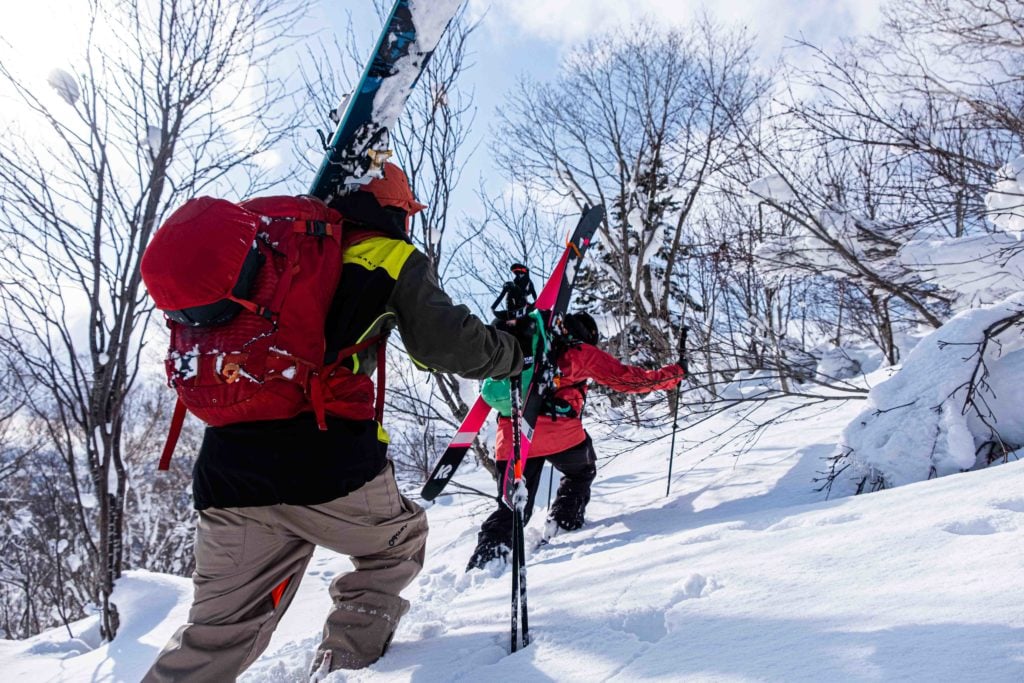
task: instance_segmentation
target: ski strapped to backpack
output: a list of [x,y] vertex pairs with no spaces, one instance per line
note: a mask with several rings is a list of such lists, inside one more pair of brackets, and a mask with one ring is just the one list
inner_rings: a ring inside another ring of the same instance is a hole
[[[604,207],[599,205],[585,211],[574,236],[569,242],[554,272],[537,299],[536,308],[541,314],[545,329],[550,332],[566,313],[576,278],[582,266],[582,260],[591,243],[591,237],[604,217]],[[544,405],[545,392],[552,387],[557,375],[557,368],[550,354],[546,352],[536,356],[533,380],[523,390],[521,445],[512,455],[506,466],[503,483],[503,500],[510,507],[515,507],[518,481],[532,445],[533,434]]]
[[[179,396],[159,469],[167,469],[187,409],[208,425],[217,426],[259,420],[286,419],[310,410],[321,429],[326,429],[326,414],[355,419],[381,418],[385,343],[382,335],[370,336],[337,353],[337,361],[325,366],[325,319],[341,277],[344,245],[341,215],[316,198],[283,196],[254,199],[239,204],[207,197],[190,200],[171,215],[155,235],[142,258],[142,275],[157,306],[166,313],[171,343],[165,362],[166,377]],[[372,409],[362,390],[358,400],[353,400],[353,386],[359,382],[343,361],[377,343],[377,405]]]
[[407,99],[430,59],[447,26],[464,0],[396,0],[387,18],[374,50],[353,93],[333,116],[338,125],[329,142],[324,140],[325,154],[309,192],[327,201],[349,191],[354,184],[362,184],[379,175],[383,164],[393,154],[389,147],[389,132],[401,114]]

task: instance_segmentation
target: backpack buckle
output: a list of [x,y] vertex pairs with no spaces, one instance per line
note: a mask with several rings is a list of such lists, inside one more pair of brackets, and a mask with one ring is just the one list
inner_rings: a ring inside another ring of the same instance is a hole
[[221,372],[224,379],[227,384],[232,384],[241,378],[242,374],[241,366],[237,363],[225,363]]
[[305,221],[306,229],[305,235],[309,236],[322,237],[330,236],[332,232],[328,223],[324,221]]

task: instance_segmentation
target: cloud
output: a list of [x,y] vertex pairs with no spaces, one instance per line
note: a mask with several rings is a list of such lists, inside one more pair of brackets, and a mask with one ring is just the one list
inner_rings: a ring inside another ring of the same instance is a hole
[[476,16],[486,15],[485,23],[492,32],[506,34],[514,33],[558,44],[564,49],[578,44],[594,34],[629,26],[643,18],[651,18],[656,25],[673,24],[683,26],[704,10],[723,24],[745,26],[759,37],[762,53],[773,56],[793,38],[804,36],[810,41],[827,46],[839,38],[869,31],[878,25],[882,0],[724,0],[711,4],[692,0],[471,0],[471,12]]

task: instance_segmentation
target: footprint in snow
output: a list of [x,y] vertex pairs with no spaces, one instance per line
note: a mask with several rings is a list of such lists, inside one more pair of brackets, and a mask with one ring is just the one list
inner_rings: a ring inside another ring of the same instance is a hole
[[457,578],[457,573],[450,568],[442,567],[429,572],[421,574],[418,579],[418,583],[425,588],[445,587],[449,587],[454,584]]
[[1000,501],[993,504],[994,507],[1003,510],[1020,513],[1024,513],[1024,499],[1007,499],[1009,500]]
[[698,573],[694,573],[675,584],[670,598],[663,615],[663,626],[666,634],[692,624],[693,615],[690,607],[686,605],[688,600],[707,597],[712,593],[723,587],[714,577],[706,577]]
[[679,543],[681,545],[688,545],[718,541],[722,539],[722,533],[718,531],[714,531],[712,532],[702,532],[688,537],[684,537]]
[[945,525],[941,528],[947,532],[957,535],[971,536],[976,535],[989,535],[1002,532],[1011,531],[1005,524],[993,519],[983,518],[979,518],[971,520],[959,520]]
[[409,629],[415,637],[411,639],[420,641],[427,640],[439,637],[443,635],[447,632],[447,627],[444,622],[437,620],[432,620],[412,625]]
[[461,593],[469,589],[486,584],[502,576],[506,568],[506,564],[499,560],[494,560],[481,569],[476,569],[463,573],[456,578],[452,587],[456,593]]
[[654,643],[660,641],[667,633],[664,610],[637,610],[622,615],[622,620],[619,630],[633,635],[642,642]]

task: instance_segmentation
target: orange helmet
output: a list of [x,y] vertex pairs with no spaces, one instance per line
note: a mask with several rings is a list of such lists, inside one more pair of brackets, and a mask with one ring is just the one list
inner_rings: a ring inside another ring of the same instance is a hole
[[407,215],[411,216],[426,208],[426,205],[417,202],[410,188],[406,174],[396,165],[386,161],[383,166],[383,174],[381,178],[376,178],[361,187],[360,191],[369,193],[374,196],[381,207],[395,207],[405,211]]

